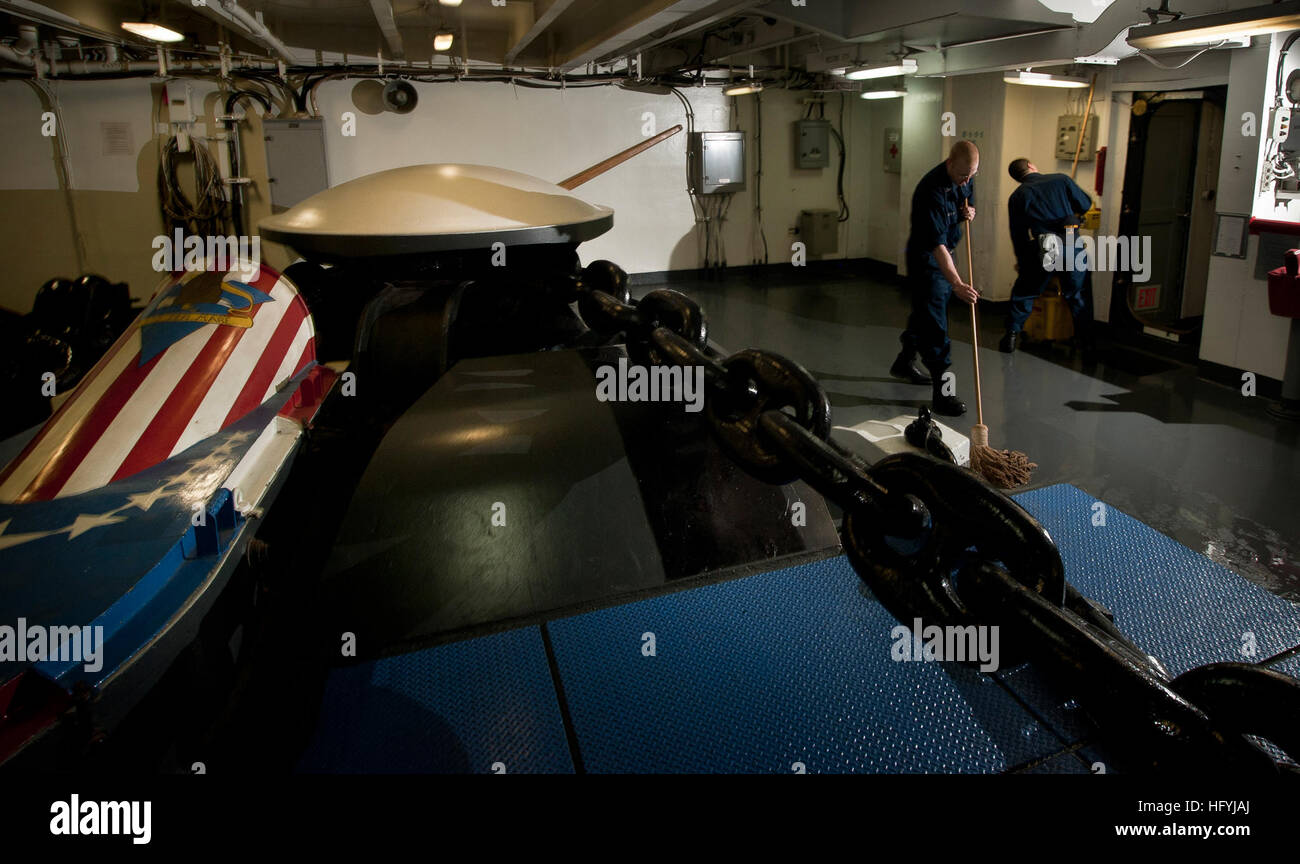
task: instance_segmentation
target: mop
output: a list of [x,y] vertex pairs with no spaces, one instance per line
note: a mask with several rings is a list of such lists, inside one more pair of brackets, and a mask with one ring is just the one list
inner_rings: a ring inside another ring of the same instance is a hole
[[[995,450],[988,445],[988,429],[983,420],[978,348],[976,303],[970,303],[977,417],[977,424],[972,427],[970,438],[970,467],[993,485],[1006,489],[1014,488],[1026,484],[1037,464],[1030,462],[1025,454],[1019,451]],[[968,281],[973,287],[974,281],[972,251],[971,222],[967,221],[966,248],[968,264]]]

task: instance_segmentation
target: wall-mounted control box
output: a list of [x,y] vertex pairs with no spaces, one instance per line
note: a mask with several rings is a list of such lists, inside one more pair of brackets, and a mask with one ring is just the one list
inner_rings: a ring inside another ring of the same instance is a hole
[[745,188],[745,172],[744,133],[739,131],[693,133],[688,156],[690,170],[691,184],[697,194],[725,194],[740,191]]
[[[1079,140],[1079,135],[1084,119],[1083,115],[1060,115],[1058,119],[1056,142],[1056,159],[1061,160],[1073,160]],[[1092,161],[1095,156],[1098,118],[1095,114],[1088,117],[1083,146],[1078,149],[1080,162]]]
[[796,167],[802,169],[815,169],[828,167],[830,154],[830,121],[805,119],[796,121],[795,125],[796,135]]

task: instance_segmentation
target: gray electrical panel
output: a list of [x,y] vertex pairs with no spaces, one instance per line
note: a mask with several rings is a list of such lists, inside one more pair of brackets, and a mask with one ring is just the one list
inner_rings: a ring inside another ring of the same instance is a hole
[[[1058,119],[1056,143],[1056,159],[1061,160],[1073,160],[1078,143],[1080,128],[1083,122],[1083,115],[1061,115]],[[1079,150],[1079,162],[1093,161],[1096,148],[1096,135],[1098,119],[1095,114],[1088,117],[1084,143]]]
[[829,165],[830,148],[829,121],[804,119],[796,121],[796,166],[801,169],[811,169],[824,168]]
[[808,257],[815,257],[838,252],[838,243],[839,231],[838,212],[834,210],[802,210],[800,216],[799,238],[804,243]]
[[321,191],[328,188],[325,153],[323,121],[318,118],[296,119],[263,119],[263,125],[272,208],[274,212],[280,212]]
[[721,194],[737,192],[745,188],[744,132],[693,132],[689,157],[691,184],[697,194]]

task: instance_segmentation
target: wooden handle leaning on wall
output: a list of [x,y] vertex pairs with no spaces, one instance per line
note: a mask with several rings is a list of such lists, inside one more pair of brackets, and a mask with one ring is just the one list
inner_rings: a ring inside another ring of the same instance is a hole
[[682,130],[680,123],[638,144],[624,150],[562,181],[558,185],[563,188],[571,190],[622,163],[647,149],[652,147]]
[[1093,101],[1094,91],[1097,75],[1095,72],[1090,83],[1088,98],[1078,139],[1072,164],[1071,179],[1075,179],[1079,159],[1083,142],[1085,138],[1090,114],[1091,105]]

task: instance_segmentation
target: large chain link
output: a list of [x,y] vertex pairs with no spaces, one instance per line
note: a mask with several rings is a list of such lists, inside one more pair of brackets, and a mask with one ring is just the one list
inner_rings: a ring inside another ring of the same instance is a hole
[[679,291],[657,288],[637,302],[630,299],[626,274],[608,261],[589,264],[573,281],[571,294],[586,325],[607,341],[622,334],[630,357],[641,364],[701,368],[706,385],[705,416],[722,450],[756,478],[781,485],[800,478],[843,510],[842,543],[854,570],[889,612],[907,625],[919,618],[925,626],[997,626],[1010,636],[1002,665],[1006,668],[1028,660],[1054,674],[1087,711],[1129,765],[1163,771],[1250,770],[1298,772],[1294,764],[1275,759],[1253,736],[1264,738],[1300,762],[1300,683],[1290,677],[1250,664],[1214,663],[1174,676],[1122,634],[1105,608],[1082,595],[1066,580],[1060,554],[1044,526],[1018,504],[970,471],[919,452],[891,455],[870,466],[831,440],[831,407],[825,391],[807,369],[778,354],[749,348],[724,358],[708,347],[706,319],[698,303]]

